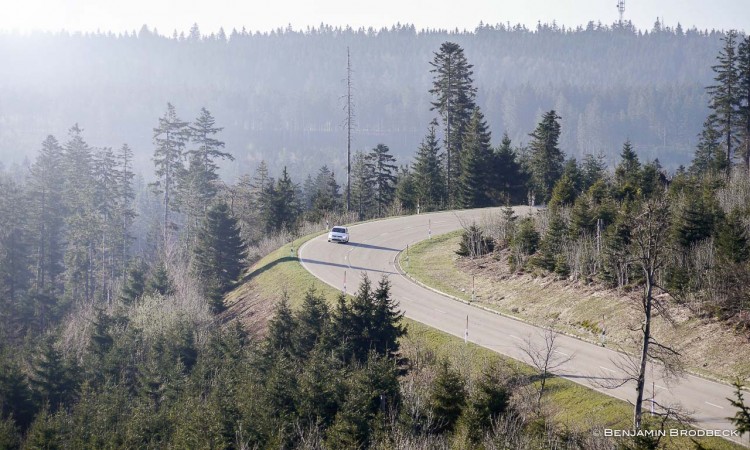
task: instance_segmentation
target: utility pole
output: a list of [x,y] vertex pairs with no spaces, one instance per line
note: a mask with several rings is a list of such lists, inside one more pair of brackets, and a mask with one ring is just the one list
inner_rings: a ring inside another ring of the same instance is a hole
[[347,49],[347,88],[346,105],[347,115],[346,119],[347,137],[347,176],[346,199],[346,211],[349,212],[351,208],[350,190],[351,184],[351,137],[353,125],[353,113],[352,90],[352,73],[349,46]]

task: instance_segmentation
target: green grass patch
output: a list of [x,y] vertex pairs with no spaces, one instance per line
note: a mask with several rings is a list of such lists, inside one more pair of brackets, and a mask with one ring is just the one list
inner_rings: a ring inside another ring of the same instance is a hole
[[[301,304],[304,293],[312,287],[332,303],[341,291],[322,282],[302,267],[297,257],[298,247],[320,234],[314,234],[295,240],[263,258],[248,271],[243,284],[227,297],[227,304],[235,304],[252,295],[262,298],[271,308],[286,292],[293,307]],[[581,430],[589,429],[594,424],[621,429],[630,428],[632,409],[627,403],[562,378],[553,378],[548,381],[549,390],[546,397],[556,412],[555,419],[560,425]],[[474,344],[464,344],[463,340],[415,321],[404,319],[409,332],[405,338],[412,345],[418,345],[439,357],[448,359],[462,370],[477,372],[490,361],[500,362],[518,373],[529,374],[534,371],[531,367],[487,349]],[[419,252],[432,266],[453,267],[452,251],[445,251],[449,245],[451,249],[459,233],[449,233],[418,244],[410,248],[410,252]],[[707,448],[718,449],[733,449],[741,447],[723,439],[713,438],[699,441]],[[409,273],[413,276],[426,272],[426,264],[411,259]],[[467,293],[455,288],[449,289],[446,284],[435,283],[433,286],[461,298],[466,298]],[[669,448],[686,449],[695,447],[688,439],[670,441]],[[402,253],[402,267],[406,268],[405,253]]]

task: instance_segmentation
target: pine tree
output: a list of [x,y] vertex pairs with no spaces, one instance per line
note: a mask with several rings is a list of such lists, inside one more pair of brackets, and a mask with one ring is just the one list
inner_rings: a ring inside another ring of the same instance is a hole
[[722,137],[723,144],[726,152],[726,160],[731,163],[733,156],[733,149],[737,141],[737,136],[735,132],[738,126],[738,117],[737,110],[739,106],[739,80],[737,66],[738,62],[736,52],[736,40],[738,36],[736,30],[730,30],[722,39],[724,45],[717,58],[717,64],[711,67],[715,74],[714,80],[717,84],[707,87],[710,97],[709,106],[716,118],[717,125]]
[[440,209],[445,203],[445,190],[443,177],[441,169],[442,163],[439,144],[436,135],[437,122],[433,120],[430,125],[427,136],[423,140],[418,149],[413,166],[414,186],[420,209],[423,211],[431,211]]
[[196,246],[194,250],[193,271],[204,287],[205,293],[210,300],[215,311],[223,311],[223,295],[234,288],[244,268],[244,260],[246,256],[245,246],[241,238],[239,227],[235,218],[231,216],[228,205],[224,202],[220,202],[209,209],[203,225],[198,233]]
[[458,205],[464,208],[472,208],[488,206],[490,202],[489,194],[492,172],[492,159],[491,136],[483,115],[477,106],[475,107],[464,134],[460,159],[460,173],[457,181],[458,185]]
[[433,75],[433,85],[429,92],[436,98],[432,103],[431,110],[437,110],[440,116],[443,127],[444,148],[446,153],[445,168],[446,191],[448,196],[447,204],[452,206],[457,202],[458,188],[456,181],[460,173],[460,165],[461,141],[465,130],[475,106],[476,89],[473,85],[472,73],[472,65],[468,64],[462,48],[458,44],[450,42],[446,42],[441,45],[439,52],[434,53],[434,59],[430,63],[432,67],[430,71]]
[[391,155],[390,150],[385,144],[379,144],[372,149],[368,156],[369,162],[372,166],[372,171],[375,190],[375,201],[378,216],[383,216],[387,208],[393,201],[395,191],[396,175],[397,166],[394,164],[395,158]]
[[156,192],[163,195],[163,237],[166,242],[169,235],[169,230],[174,227],[170,220],[169,212],[175,208],[174,199],[177,182],[185,169],[182,161],[184,149],[189,137],[188,123],[178,119],[174,106],[169,102],[164,116],[159,118],[158,127],[153,129],[153,136],[155,147],[153,160],[158,181],[153,184]]
[[715,243],[719,257],[737,264],[742,264],[750,260],[750,240],[747,235],[746,229],[741,219],[741,215],[736,209],[720,222],[718,228]]
[[530,134],[532,140],[529,145],[530,149],[531,181],[534,193],[540,201],[548,201],[554,186],[563,173],[564,154],[558,147],[560,132],[559,116],[553,110],[544,114],[542,120],[537,126],[534,132]]

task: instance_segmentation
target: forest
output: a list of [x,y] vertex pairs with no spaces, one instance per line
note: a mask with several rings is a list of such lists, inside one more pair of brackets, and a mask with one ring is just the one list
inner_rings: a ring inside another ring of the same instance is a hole
[[[659,29],[646,34],[594,26],[580,30],[487,28],[488,35],[535,39],[584,38],[589,33],[639,40],[719,42],[699,63],[710,75],[697,91],[701,118],[684,133],[698,136],[687,164],[669,171],[642,143],[619,136],[619,155],[609,167],[602,147],[563,151],[564,114],[551,99],[517,140],[507,131],[495,147],[486,111],[498,106],[478,82],[485,76],[460,42],[446,41],[438,31],[426,66],[403,65],[429,81],[418,95],[426,98],[413,132],[419,136],[406,159],[390,149],[405,142],[384,131],[370,148],[354,149],[350,186],[340,185],[341,163],[319,165],[330,158],[302,159],[317,172],[291,174],[292,155],[281,152],[267,162],[261,157],[251,173],[238,161],[244,154],[225,137],[246,125],[214,118],[213,106],[163,102],[140,132],[150,135],[148,173],[136,168],[134,145],[94,146],[88,141],[112,138],[105,129],[72,124],[61,141],[51,133],[37,142],[34,160],[0,172],[0,420],[0,446],[12,448],[191,447],[244,448],[447,448],[451,445],[490,448],[610,448],[612,443],[548,429],[544,418],[518,401],[522,377],[504,367],[488,367],[479,378],[469,378],[448,361],[424,360],[402,345],[405,330],[387,279],[364,281],[353,298],[326,299],[310,290],[297,310],[283,300],[265,330],[250,333],[237,323],[223,323],[224,296],[239,285],[246,267],[292,237],[321,231],[328,224],[439,210],[520,204],[547,205],[533,220],[505,215],[502,237],[467,232],[464,255],[503,250],[516,269],[605,283],[623,289],[640,289],[658,312],[669,310],[669,301],[688,303],[696,316],[714,317],[749,333],[750,218],[750,39],[733,31],[719,35]],[[286,31],[266,36],[165,39],[144,30],[139,36],[68,36],[83,46],[110,41],[172,46],[253,44],[305,36]],[[308,33],[324,41],[338,35],[382,39],[372,31],[327,30]],[[738,398],[737,429],[748,431],[748,410]],[[415,38],[409,27],[382,32],[395,40]],[[239,166],[236,182],[221,177],[222,167]],[[657,77],[627,83],[664,87]],[[645,356],[667,360],[669,352],[656,354],[644,344]],[[634,441],[633,448],[650,448],[648,443]],[[341,110],[326,116],[334,124]],[[283,111],[267,105],[263,111]]]
[[541,23],[534,29],[506,23],[481,24],[474,30],[418,30],[404,23],[381,29],[344,29],[323,25],[305,30],[281,29],[268,33],[255,33],[241,29],[204,35],[196,24],[187,35],[146,28],[126,34],[0,33],[0,162],[22,165],[48,133],[62,137],[74,121],[87,131],[94,146],[118,146],[128,141],[134,153],[134,166],[145,173],[150,165],[152,123],[168,101],[188,112],[207,107],[226,128],[223,139],[238,161],[225,167],[224,177],[233,181],[265,160],[274,174],[286,165],[292,177],[303,178],[323,161],[339,176],[346,161],[342,95],[346,93],[347,46],[352,58],[355,112],[354,148],[365,151],[385,141],[403,164],[408,163],[430,120],[430,61],[442,41],[458,43],[475,66],[477,102],[497,136],[507,132],[512,140],[522,145],[543,112],[555,109],[564,124],[559,144],[572,157],[602,153],[609,165],[615,164],[622,142],[629,138],[643,158],[658,159],[670,171],[689,163],[707,107],[705,87],[713,79],[709,62],[720,48],[724,32],[666,25],[656,20],[651,30],[638,30],[628,23],[603,24],[592,22],[583,27],[567,28]]

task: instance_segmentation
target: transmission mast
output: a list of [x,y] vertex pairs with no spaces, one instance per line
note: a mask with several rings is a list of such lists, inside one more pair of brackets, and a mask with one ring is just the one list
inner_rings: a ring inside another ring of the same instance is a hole
[[622,25],[623,21],[623,17],[625,9],[625,1],[623,0],[618,0],[617,7],[619,14],[619,24]]

